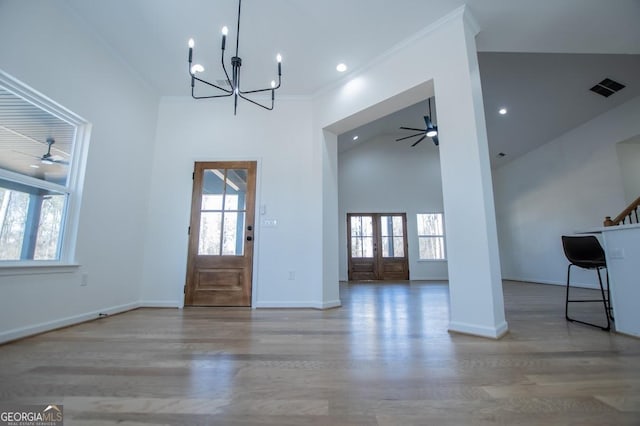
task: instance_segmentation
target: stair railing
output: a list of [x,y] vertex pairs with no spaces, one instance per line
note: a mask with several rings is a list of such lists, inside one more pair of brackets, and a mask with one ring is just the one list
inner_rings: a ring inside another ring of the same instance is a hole
[[604,224],[605,227],[612,226],[616,226],[621,224],[625,224],[640,223],[638,218],[639,218],[640,201],[640,197],[639,197],[633,202],[624,210],[617,216],[613,219],[609,216],[605,217]]

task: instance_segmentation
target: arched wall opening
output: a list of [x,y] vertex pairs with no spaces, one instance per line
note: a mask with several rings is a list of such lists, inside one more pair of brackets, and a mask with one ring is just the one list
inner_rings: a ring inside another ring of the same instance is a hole
[[322,259],[322,305],[333,306],[339,304],[338,269],[337,135],[434,95],[438,98],[443,196],[449,261],[450,309],[449,330],[498,339],[509,329],[505,320],[489,156],[475,40],[478,30],[464,6],[386,54],[368,68],[356,74],[339,86],[317,96],[313,103],[314,165],[317,169],[322,196],[318,208],[322,225],[321,247],[317,247]]

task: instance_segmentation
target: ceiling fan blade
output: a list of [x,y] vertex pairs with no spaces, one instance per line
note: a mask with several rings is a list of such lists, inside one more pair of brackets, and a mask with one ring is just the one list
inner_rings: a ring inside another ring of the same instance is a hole
[[400,129],[409,130],[424,132],[427,130],[425,129],[412,128],[406,127],[400,127]]
[[439,146],[439,140],[437,135],[432,138],[432,139],[435,145],[435,146]]
[[426,135],[423,135],[421,138],[411,145],[413,147],[414,147],[419,143],[426,138]]
[[40,160],[41,158],[41,157],[27,153],[15,150],[12,150],[13,152],[30,157],[36,159]]
[[418,133],[416,134],[404,137],[397,139],[396,140],[396,141],[400,141],[414,137],[422,135],[424,135],[424,133]]

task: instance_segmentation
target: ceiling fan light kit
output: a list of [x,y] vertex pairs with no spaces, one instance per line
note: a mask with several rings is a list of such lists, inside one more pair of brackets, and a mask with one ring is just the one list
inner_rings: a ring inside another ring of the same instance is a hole
[[[199,64],[192,64],[193,60],[193,52],[195,44],[194,40],[190,39],[188,43],[189,49],[188,57],[190,78],[191,82],[191,96],[195,99],[205,99],[225,97],[234,97],[234,116],[237,112],[238,99],[241,98],[253,104],[268,110],[273,110],[274,106],[275,92],[281,85],[282,66],[281,68],[282,56],[278,53],[276,57],[277,65],[278,81],[272,80],[269,88],[244,91],[240,89],[240,71],[242,64],[242,60],[239,56],[240,14],[241,14],[241,0],[238,0],[238,13],[235,56],[231,57],[231,77],[229,74],[226,67],[224,58],[228,29],[225,25],[222,30],[222,42],[221,46],[222,54],[222,67],[226,77],[226,82],[230,88],[221,87],[220,85],[199,78],[196,74],[204,71],[204,67]],[[216,95],[202,96],[197,96],[195,93],[196,82],[216,89],[224,93]],[[262,104],[245,96],[247,95],[271,91],[271,106]]]
[[414,137],[421,136],[418,140],[410,146],[414,147],[427,137],[431,138],[435,146],[439,146],[438,132],[438,128],[431,120],[432,115],[431,106],[431,98],[428,99],[429,111],[429,115],[425,115],[424,118],[426,128],[422,129],[407,127],[400,127],[400,129],[406,130],[410,130],[419,132],[419,133],[396,139],[396,141],[400,141]]

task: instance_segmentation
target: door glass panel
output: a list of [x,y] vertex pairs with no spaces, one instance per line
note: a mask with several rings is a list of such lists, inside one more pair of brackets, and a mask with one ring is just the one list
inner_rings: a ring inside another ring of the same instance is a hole
[[225,182],[226,186],[225,191],[225,210],[244,210],[246,202],[246,189],[247,169],[226,169]]
[[373,257],[373,218],[370,216],[351,216],[351,258],[369,258]]
[[244,231],[245,213],[225,212],[224,217],[223,240],[222,255],[233,255],[242,256],[244,253]]
[[351,219],[351,231],[352,237],[354,237],[362,235],[362,222],[361,217],[356,216],[352,216]]
[[354,258],[359,258],[363,257],[362,254],[362,242],[360,238],[356,237],[352,237],[351,240],[351,257]]
[[373,256],[373,238],[371,237],[363,237],[362,240],[362,244],[363,248],[362,257],[367,258],[372,258]]
[[381,226],[382,256],[386,258],[404,257],[403,221],[401,216],[380,216]]
[[221,255],[244,256],[244,251],[246,204],[246,182],[248,174],[247,169],[206,169],[203,173],[201,211],[201,220],[199,250],[198,255]]
[[219,255],[221,246],[222,212],[201,212],[199,243],[198,254],[201,255]]
[[404,241],[403,237],[393,237],[394,257],[400,257],[400,258],[404,257]]
[[206,195],[220,195],[224,194],[224,177],[225,169],[207,169],[203,171],[202,180],[202,193],[203,197]]

